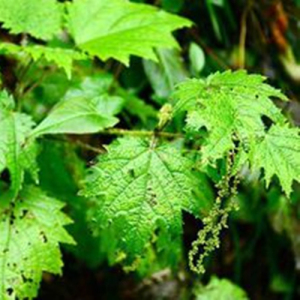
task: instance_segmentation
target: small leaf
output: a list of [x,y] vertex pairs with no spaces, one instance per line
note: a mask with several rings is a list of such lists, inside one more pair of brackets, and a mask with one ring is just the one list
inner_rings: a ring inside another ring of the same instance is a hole
[[195,75],[198,75],[204,67],[205,63],[205,56],[203,51],[201,47],[195,43],[191,43],[189,49],[189,58],[191,66],[192,73]]

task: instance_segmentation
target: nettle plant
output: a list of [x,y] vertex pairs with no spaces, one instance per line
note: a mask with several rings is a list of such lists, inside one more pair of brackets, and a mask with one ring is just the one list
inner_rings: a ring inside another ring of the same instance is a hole
[[[287,197],[291,194],[293,180],[300,181],[300,143],[299,130],[293,127],[274,103],[274,99],[289,101],[280,91],[267,84],[263,76],[250,74],[243,70],[212,74],[207,79],[187,79],[176,86],[168,102],[163,105],[157,115],[154,108],[120,86],[113,77],[95,67],[94,63],[112,58],[128,66],[130,54],[157,61],[158,48],[178,48],[178,44],[171,34],[173,30],[193,25],[189,20],[168,13],[149,5],[131,3],[124,0],[77,0],[62,3],[54,0],[0,0],[0,17],[2,32],[0,49],[2,64],[2,91],[0,97],[0,212],[0,299],[31,299],[35,297],[44,271],[60,275],[63,264],[60,249],[60,243],[75,245],[67,249],[93,266],[105,257],[110,264],[122,263],[127,270],[138,270],[143,273],[156,266],[177,266],[182,254],[183,210],[203,221],[204,226],[193,243],[188,257],[190,269],[203,274],[205,259],[220,243],[220,231],[226,226],[229,213],[237,207],[235,201],[239,182],[247,172],[261,171],[267,186],[275,176]],[[96,162],[86,164],[87,157],[78,150],[83,148],[88,152],[100,152]],[[122,130],[117,122],[129,116],[139,120]],[[184,120],[178,133],[171,129],[173,121]],[[124,136],[112,140],[115,135]],[[215,185],[215,193],[211,187],[211,183]],[[64,227],[73,222],[68,230]]]

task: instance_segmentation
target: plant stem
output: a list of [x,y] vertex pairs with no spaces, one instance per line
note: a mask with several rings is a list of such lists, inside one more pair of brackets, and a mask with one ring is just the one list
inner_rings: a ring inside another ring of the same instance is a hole
[[252,6],[252,2],[253,1],[249,0],[245,9],[242,14],[240,26],[241,28],[239,40],[239,45],[238,64],[238,68],[240,69],[244,69],[245,67],[245,49],[247,30],[247,18]]
[[181,138],[184,136],[180,133],[160,132],[149,131],[141,130],[131,130],[116,128],[111,128],[113,129],[108,129],[104,131],[100,132],[100,134],[115,135],[119,135],[138,136],[151,137],[154,135],[159,137],[170,138]]

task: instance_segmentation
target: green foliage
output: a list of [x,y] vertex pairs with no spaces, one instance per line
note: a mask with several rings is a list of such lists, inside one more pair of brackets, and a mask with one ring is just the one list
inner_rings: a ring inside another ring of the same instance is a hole
[[13,1],[7,0],[1,0],[0,5],[1,9],[0,14],[0,21],[3,22],[3,27],[9,30],[12,34],[27,33],[39,39],[47,40],[52,38],[54,34],[57,34],[61,28],[62,18],[62,9],[56,0],[17,0]]
[[122,251],[131,258],[140,255],[153,235],[155,230],[160,227],[165,229],[164,233],[176,238],[182,231],[182,224],[181,213],[183,209],[190,212],[197,212],[197,203],[194,198],[195,180],[191,172],[192,165],[189,160],[181,156],[176,149],[165,144],[158,146],[156,140],[149,141],[133,138],[119,139],[117,144],[112,145],[107,148],[108,154],[100,156],[98,164],[92,168],[91,172],[86,179],[86,186],[82,194],[90,198],[95,198],[96,211],[95,218],[96,225],[105,228],[110,228],[123,238],[117,241],[117,248]]
[[[230,214],[240,204],[242,212],[234,214],[235,218],[244,222],[266,224],[266,213],[270,214],[273,227],[279,232],[286,231],[291,239],[295,256],[299,252],[297,214],[289,205],[297,203],[297,185],[300,181],[300,142],[299,129],[289,124],[280,101],[289,103],[287,98],[281,91],[270,86],[262,75],[248,74],[245,70],[217,72],[205,78],[183,80],[187,77],[210,73],[216,67],[211,64],[212,57],[225,68],[219,54],[205,44],[205,38],[198,37],[194,28],[179,40],[184,44],[182,54],[172,32],[193,25],[190,20],[165,12],[155,6],[160,6],[168,11],[189,13],[183,1],[155,1],[155,5],[141,4],[149,1],[107,0],[75,0],[71,1],[41,0],[0,0],[0,45],[1,65],[0,118],[0,300],[35,299],[44,272],[61,275],[62,264],[60,243],[66,244],[66,255],[73,255],[91,267],[99,267],[99,263],[122,264],[126,272],[135,271],[141,276],[147,276],[166,268],[178,271],[178,282],[192,279],[185,267],[188,262],[191,270],[202,274],[207,269],[210,253],[221,246],[221,231],[227,227]],[[243,291],[226,280],[213,278],[209,284],[195,293],[196,299],[247,299]],[[236,279],[238,283],[243,261],[253,249],[260,233],[256,233],[250,246],[233,229],[228,249],[234,248]],[[205,1],[219,43],[226,38],[218,18],[217,6],[231,18],[228,1]],[[272,284],[289,282],[285,276],[277,276],[272,269]],[[279,185],[272,185],[271,191],[265,191],[260,183],[264,177],[267,187],[275,176]],[[241,30],[239,54],[243,66],[243,35]],[[294,284],[282,285],[276,291],[292,291]],[[191,249],[187,256],[184,247],[193,238]],[[132,55],[136,56],[129,70],[124,71]],[[184,45],[185,36],[196,38]],[[194,229],[203,225],[197,236]],[[127,136],[115,139],[116,135]],[[243,247],[248,250],[241,254]]]
[[60,211],[63,206],[60,202],[44,195],[42,191],[37,188],[28,186],[20,194],[16,202],[7,209],[1,212],[0,223],[0,295],[2,300],[15,299],[31,299],[37,295],[37,290],[42,276],[42,272],[50,272],[56,274],[60,274],[62,265],[59,243],[74,243],[72,237],[67,233],[63,227],[70,223],[70,219]]
[[[228,152],[236,148],[236,144],[239,143],[237,158],[239,160],[237,168],[241,168],[248,159],[253,167],[265,169],[267,185],[273,175],[277,175],[285,192],[290,195],[292,180],[299,180],[298,146],[299,142],[299,135],[295,129],[286,128],[286,119],[270,98],[275,97],[285,101],[288,99],[280,91],[264,83],[265,77],[258,75],[249,75],[244,71],[228,72],[217,73],[210,76],[205,80],[189,80],[179,85],[173,96],[177,101],[174,109],[175,114],[180,111],[187,111],[187,128],[196,131],[205,128],[208,134],[201,149],[202,164],[214,164]],[[266,117],[274,124],[269,131],[262,118]],[[283,164],[282,169],[276,169],[278,158]]]
[[75,40],[77,46],[81,49],[104,60],[111,58],[116,59],[129,66],[129,55],[136,55],[148,59],[157,60],[156,56],[153,50],[154,47],[169,48],[179,47],[177,43],[171,34],[173,30],[192,25],[191,21],[158,10],[154,7],[149,5],[131,3],[125,0],[75,0],[68,8],[69,15],[68,22],[68,27]]

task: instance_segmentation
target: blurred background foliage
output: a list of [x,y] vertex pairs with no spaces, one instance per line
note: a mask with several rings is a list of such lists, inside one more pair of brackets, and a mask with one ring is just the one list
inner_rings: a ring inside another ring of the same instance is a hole
[[[104,151],[103,145],[112,142],[112,136],[69,136],[62,138],[49,138],[43,141],[43,149],[39,156],[41,183],[44,190],[67,203],[67,211],[75,222],[69,229],[78,243],[78,248],[65,248],[65,261],[64,276],[60,278],[45,274],[39,299],[62,299],[221,299],[300,299],[300,186],[295,184],[291,200],[287,200],[273,183],[267,191],[259,180],[259,174],[251,175],[245,170],[246,179],[241,184],[238,199],[240,210],[231,216],[228,230],[222,233],[221,248],[212,255],[206,265],[207,271],[201,278],[191,273],[186,264],[187,253],[202,223],[185,214],[183,253],[176,253],[176,249],[170,250],[169,257],[157,257],[149,250],[148,260],[134,273],[125,273],[120,266],[110,267],[109,249],[113,249],[109,232],[95,238],[90,233],[84,212],[91,203],[87,203],[77,195],[84,173],[85,166],[93,164],[96,155]],[[296,126],[300,124],[300,0],[158,0],[152,1],[134,0],[160,7],[170,12],[186,17],[194,22],[194,27],[177,32],[176,36],[181,46],[181,50],[155,49],[159,63],[132,57],[129,68],[113,60],[107,62],[84,60],[74,64],[72,79],[68,78],[65,73],[42,59],[33,64],[2,53],[0,63],[3,85],[15,94],[16,99],[21,94],[23,109],[34,116],[37,121],[41,120],[55,103],[65,95],[84,92],[93,95],[114,95],[114,102],[109,104],[121,120],[119,128],[153,129],[157,120],[157,112],[162,105],[167,102],[175,85],[187,77],[201,78],[219,70],[246,68],[250,72],[264,74],[272,85],[280,87],[291,101],[282,108]],[[25,35],[11,36],[1,28],[0,35],[1,41],[23,43],[29,38]],[[170,271],[168,262],[176,255],[182,257],[176,272]],[[182,131],[183,117],[178,117],[168,130],[178,132]],[[50,43],[59,43],[59,39]],[[209,202],[204,210],[210,207]]]

